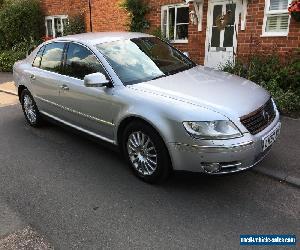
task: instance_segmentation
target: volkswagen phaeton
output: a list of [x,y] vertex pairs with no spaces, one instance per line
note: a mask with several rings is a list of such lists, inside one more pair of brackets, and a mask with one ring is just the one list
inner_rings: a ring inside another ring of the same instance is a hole
[[87,33],[57,38],[43,43],[39,46],[25,59],[16,63],[13,69],[14,79],[26,120],[32,127],[38,127],[46,117],[117,146],[136,175],[144,181],[152,183],[163,181],[173,170],[200,172],[215,175],[237,172],[251,168],[261,161],[268,152],[279,134],[281,125],[277,108],[270,94],[264,89],[251,81],[220,71],[197,65],[183,53],[166,42],[150,35],[139,33],[119,32],[121,33]]

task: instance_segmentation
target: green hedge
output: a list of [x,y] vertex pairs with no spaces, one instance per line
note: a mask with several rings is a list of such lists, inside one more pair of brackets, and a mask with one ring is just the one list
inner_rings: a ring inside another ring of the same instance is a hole
[[40,6],[40,0],[0,0],[0,67],[0,71],[12,71],[13,64],[17,61],[24,58],[28,50],[37,46],[41,42],[40,38],[42,37],[44,29],[44,18]]
[[13,51],[9,50],[7,51],[0,51],[0,72],[11,72],[14,64],[17,61],[25,58],[26,55],[27,54],[21,51]]
[[38,40],[42,37],[44,30],[44,18],[40,6],[40,1],[36,0],[5,0],[3,5],[0,9],[0,50],[7,50],[11,49],[16,45],[21,42],[27,41]]
[[299,50],[289,55],[284,61],[278,54],[268,55],[257,55],[247,58],[246,62],[238,59],[235,64],[227,63],[219,68],[222,70],[246,78],[264,87],[270,92],[282,113],[293,116],[300,117],[300,59]]
[[85,21],[84,14],[80,14],[76,15],[69,17],[69,19],[68,23],[66,27],[64,27],[64,35],[67,35],[78,34],[86,32],[85,23]]
[[130,31],[135,32],[143,32],[148,29],[149,29],[150,25],[149,21],[145,18],[150,9],[149,5],[147,1],[141,0],[121,0],[120,5],[120,7],[128,12],[129,19],[129,23],[126,25],[128,26]]

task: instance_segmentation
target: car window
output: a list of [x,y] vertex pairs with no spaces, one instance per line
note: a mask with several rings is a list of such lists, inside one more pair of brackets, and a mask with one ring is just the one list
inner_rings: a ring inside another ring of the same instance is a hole
[[63,52],[65,44],[60,42],[58,43],[54,42],[46,45],[42,58],[40,67],[43,69],[59,73],[61,73],[61,65]]
[[42,56],[43,52],[45,48],[45,46],[42,46],[39,50],[33,62],[32,66],[35,67],[40,67]]
[[92,52],[86,48],[80,45],[74,43],[70,43],[68,49],[66,59],[66,63],[64,69],[64,74],[70,76],[81,79],[83,79],[86,75],[98,72],[105,74],[105,72],[102,66]]
[[129,85],[147,81],[174,74],[184,71],[196,66],[197,65],[173,47],[157,38],[151,37],[145,37],[143,38],[136,38],[128,40],[121,40],[99,44],[96,46],[100,52],[104,55],[115,71],[124,85]]

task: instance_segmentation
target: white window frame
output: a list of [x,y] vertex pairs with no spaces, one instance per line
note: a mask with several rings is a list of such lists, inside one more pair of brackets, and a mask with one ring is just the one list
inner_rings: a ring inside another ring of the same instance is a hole
[[[279,37],[288,36],[289,30],[290,20],[290,16],[289,14],[288,20],[288,24],[287,31],[283,32],[269,32],[271,31],[266,32],[267,18],[271,16],[279,16],[288,14],[288,8],[285,9],[287,10],[269,10],[270,6],[270,0],[265,0],[265,5],[264,18],[263,22],[262,33],[261,37]],[[288,7],[291,1],[291,0],[288,1]]]
[[52,16],[47,16],[46,15],[45,20],[46,36],[49,36],[48,32],[47,21],[48,20],[52,20],[52,28],[53,38],[56,38],[56,33],[54,24],[54,20],[55,18],[59,18],[61,23],[62,31],[62,35],[64,35],[64,29],[62,19],[68,19],[68,15],[54,15]]
[[[169,9],[171,8],[175,8],[175,14],[174,33],[174,38],[176,38],[176,29],[177,25],[184,24],[188,24],[189,26],[189,22],[187,23],[176,23],[177,17],[177,9],[180,8],[186,7],[189,8],[189,4],[175,4],[171,5],[166,5],[161,7],[161,31],[163,34],[164,22],[163,24],[164,18],[164,12],[167,11],[167,22],[166,33],[166,37],[169,41],[169,27],[170,29],[169,20]],[[188,43],[188,39],[173,39],[175,40],[170,40],[171,43]]]

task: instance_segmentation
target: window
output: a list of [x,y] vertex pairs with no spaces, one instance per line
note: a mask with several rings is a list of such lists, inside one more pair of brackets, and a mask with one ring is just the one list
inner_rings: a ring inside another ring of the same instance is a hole
[[68,20],[67,16],[63,15],[58,15],[60,16],[48,16],[45,18],[46,32],[46,36],[53,37],[60,37],[64,35],[64,29],[66,26],[68,22]]
[[45,46],[44,46],[40,48],[34,60],[32,65],[33,67],[37,67],[39,68],[41,63],[42,57],[43,52],[45,48]]
[[68,49],[64,71],[64,74],[70,76],[81,79],[83,79],[86,75],[98,72],[105,74],[105,72],[102,66],[92,52],[86,48],[80,45],[74,43],[70,43]]
[[263,36],[287,36],[288,34],[289,20],[288,8],[289,0],[266,0],[265,15],[263,29]]
[[188,37],[189,15],[189,9],[188,5],[170,5],[168,6],[163,6],[162,9],[162,15],[161,19],[162,25],[162,33],[164,37],[173,42],[186,42],[188,41]]
[[99,44],[96,47],[106,58],[124,85],[129,85],[144,82],[163,77],[187,70],[195,66],[195,64],[181,53],[166,43],[157,38],[151,37],[149,38],[138,38],[127,40],[116,41]]
[[65,45],[65,43],[59,42],[60,43],[55,42],[53,43],[47,44],[44,51],[40,65],[41,68],[47,70],[54,72],[61,73],[61,65],[64,47]]
[[[233,47],[233,42],[235,33],[234,30],[235,20],[236,4],[234,3],[232,4],[226,4],[220,5],[218,4],[214,5],[213,12],[213,16],[212,31],[210,45],[212,47]],[[232,13],[230,14],[228,22],[225,27],[224,30],[220,30],[218,26],[216,21],[218,16],[222,16],[222,13]]]

